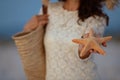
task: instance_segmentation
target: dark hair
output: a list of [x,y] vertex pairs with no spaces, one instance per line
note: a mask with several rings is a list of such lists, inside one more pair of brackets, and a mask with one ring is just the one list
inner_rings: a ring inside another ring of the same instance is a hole
[[[85,21],[84,20],[91,16],[95,17],[93,16],[97,15],[96,16],[104,17],[106,19],[106,23],[108,26],[109,18],[105,13],[104,14],[102,10],[103,4],[102,3],[106,1],[104,0],[80,0],[80,6],[78,10],[79,10],[78,13],[78,18],[79,16],[78,24],[79,24],[79,20]],[[65,0],[58,0],[61,1],[67,1]]]

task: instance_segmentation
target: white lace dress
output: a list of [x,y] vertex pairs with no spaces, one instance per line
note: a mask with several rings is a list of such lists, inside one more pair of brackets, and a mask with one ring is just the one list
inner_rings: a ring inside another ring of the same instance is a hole
[[96,15],[96,18],[91,17],[86,20],[85,21],[85,22],[80,21],[80,25],[79,26],[77,22],[78,18],[78,12],[76,11],[68,11],[64,9],[63,8],[63,2],[57,2],[55,3],[49,3],[48,14],[49,12],[49,22],[46,29],[46,33],[44,37],[44,42],[46,54],[46,80],[99,80],[98,74],[97,72],[95,63],[93,61],[93,57],[91,57],[95,54],[93,54],[88,58],[84,60],[80,59],[78,53],[78,44],[73,43],[72,40],[73,39],[78,38],[80,39],[83,33],[88,33],[91,27],[94,28],[94,29],[97,35],[98,34],[103,35],[104,29],[106,25],[105,19],[101,17],[97,17]]

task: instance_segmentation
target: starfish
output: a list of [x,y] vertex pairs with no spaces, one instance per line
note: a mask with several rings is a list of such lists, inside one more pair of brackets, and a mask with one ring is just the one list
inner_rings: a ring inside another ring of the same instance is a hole
[[94,33],[92,28],[89,33],[89,37],[81,39],[73,39],[72,41],[75,43],[80,44],[84,46],[79,54],[79,56],[81,59],[85,59],[86,58],[90,56],[88,55],[92,54],[87,52],[92,49],[98,52],[99,54],[104,55],[105,55],[105,51],[100,47],[100,43],[101,44],[108,41],[112,39],[112,36],[102,37],[96,37],[95,38]]

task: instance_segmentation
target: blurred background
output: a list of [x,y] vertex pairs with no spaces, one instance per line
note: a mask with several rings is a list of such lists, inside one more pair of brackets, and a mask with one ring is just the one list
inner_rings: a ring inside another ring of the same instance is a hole
[[[33,15],[38,14],[39,11],[41,6],[41,0],[0,0],[0,80],[26,80],[25,76],[20,59],[17,49],[12,39],[11,40],[11,36],[18,32],[22,31],[23,27],[25,24]],[[108,11],[105,7],[104,9],[104,13],[105,12],[109,15],[110,19],[110,25],[106,28],[104,36],[105,35],[112,35],[113,37],[113,39],[109,42],[108,43],[108,47],[103,49],[107,52],[106,56],[95,55],[95,61],[98,66],[98,71],[102,78],[102,80],[120,80],[120,42],[120,35],[119,37],[120,31],[120,7],[112,11]],[[57,0],[52,0],[50,1],[54,2]]]

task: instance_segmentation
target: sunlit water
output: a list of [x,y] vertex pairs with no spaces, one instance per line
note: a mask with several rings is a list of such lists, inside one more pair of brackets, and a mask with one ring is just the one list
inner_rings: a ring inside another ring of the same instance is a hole
[[[22,66],[19,55],[16,48],[15,44],[12,42],[4,42],[6,43],[1,42],[0,45],[0,80],[26,80],[25,77],[24,70],[23,72]],[[98,70],[102,78],[102,80],[120,80],[120,42],[116,41],[112,41],[108,43],[108,47],[106,48],[104,48],[107,53],[106,56],[97,55],[96,53],[95,57],[95,61],[98,66]]]

